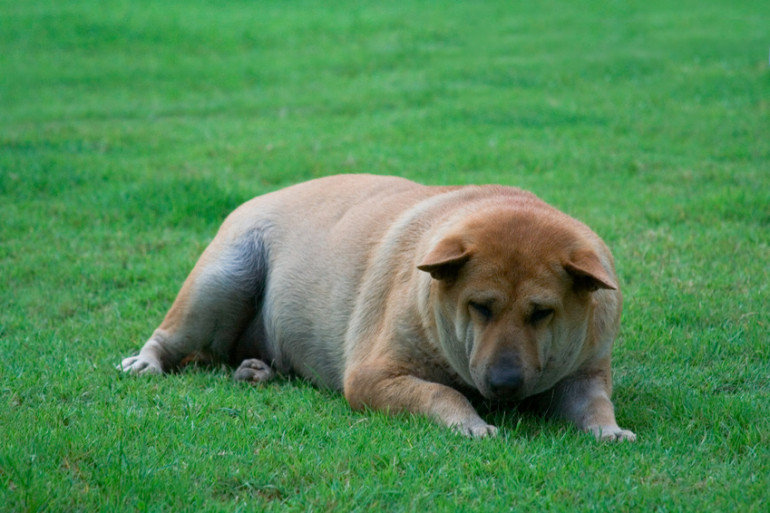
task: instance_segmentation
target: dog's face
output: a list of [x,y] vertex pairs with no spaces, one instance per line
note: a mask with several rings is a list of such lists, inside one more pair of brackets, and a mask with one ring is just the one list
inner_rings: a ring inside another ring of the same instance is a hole
[[436,244],[418,267],[433,277],[434,310],[439,339],[452,367],[487,398],[498,400],[519,400],[550,388],[577,368],[589,352],[603,349],[590,346],[596,342],[588,333],[596,289],[616,289],[614,280],[602,264],[600,258],[576,232],[573,220],[560,215],[544,216],[528,212],[497,209],[493,212],[478,213],[456,227]]

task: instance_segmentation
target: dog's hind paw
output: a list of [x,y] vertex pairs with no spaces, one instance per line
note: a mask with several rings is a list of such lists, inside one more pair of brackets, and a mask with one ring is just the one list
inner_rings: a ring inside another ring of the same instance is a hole
[[247,359],[242,362],[233,375],[234,380],[239,381],[245,381],[251,383],[259,383],[267,381],[273,378],[275,373],[271,367],[260,359]]

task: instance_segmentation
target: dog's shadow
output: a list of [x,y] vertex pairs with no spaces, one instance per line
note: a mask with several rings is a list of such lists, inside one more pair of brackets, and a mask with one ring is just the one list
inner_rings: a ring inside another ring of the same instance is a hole
[[[537,396],[518,402],[502,402],[489,400],[474,391],[465,390],[461,391],[466,396],[482,418],[490,424],[500,429],[509,436],[531,440],[549,434],[577,430],[574,426],[566,421],[553,418],[549,412],[549,402],[547,397]],[[344,402],[342,395],[334,390],[318,386],[299,376],[292,374],[286,375],[278,374],[268,383],[253,384],[241,381],[233,381],[243,388],[286,387],[295,387],[313,390],[326,399]],[[176,374],[201,374],[212,373],[220,379],[232,379],[233,366],[223,363],[214,363],[199,359],[172,370]],[[366,415],[377,415],[378,412],[367,409]]]
[[[566,420],[554,417],[551,411],[551,404],[547,394],[527,398],[521,402],[509,403],[491,401],[479,396],[470,398],[471,402],[485,421],[499,428],[510,435],[519,438],[534,439],[544,435],[571,432],[578,432],[577,426]],[[631,415],[636,419],[629,422],[636,429],[642,429],[641,424],[632,411],[625,412]],[[620,419],[621,426],[625,424],[624,420],[631,420],[627,418]],[[627,399],[622,399],[624,405]],[[621,392],[618,396],[624,396]]]
[[507,402],[495,401],[485,398],[474,391],[463,390],[463,394],[467,397],[480,416],[487,422],[512,436],[532,439],[542,435],[544,431],[551,431],[555,429],[563,429],[567,423],[552,418],[548,412],[548,404],[541,398],[531,398],[516,402]]

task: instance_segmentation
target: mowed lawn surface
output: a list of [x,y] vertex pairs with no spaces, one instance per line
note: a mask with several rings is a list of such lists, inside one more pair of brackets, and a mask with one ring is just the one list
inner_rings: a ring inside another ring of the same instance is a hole
[[[0,0],[0,484],[0,511],[766,511],[770,502],[770,286],[770,82],[767,8],[750,1],[506,2],[205,1],[83,0],[72,2]],[[420,418],[351,412],[341,395],[294,380],[279,380],[259,388],[231,382],[228,369],[189,369],[177,375],[148,379],[125,378],[114,369],[122,357],[137,350],[161,320],[188,272],[226,214],[245,199],[299,181],[342,172],[394,174],[433,184],[497,183],[522,186],[593,227],[614,251],[625,298],[623,328],[614,353],[615,400],[619,422],[639,435],[636,444],[601,444],[567,425],[511,411],[484,413],[501,431],[497,439],[468,440]]]

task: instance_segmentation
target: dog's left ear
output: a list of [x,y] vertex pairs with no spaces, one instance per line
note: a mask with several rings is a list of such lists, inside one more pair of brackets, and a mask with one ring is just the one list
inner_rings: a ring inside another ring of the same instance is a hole
[[618,286],[601,263],[599,257],[592,251],[579,251],[572,255],[569,261],[564,264],[564,268],[573,279],[576,288],[582,290],[586,290],[591,292],[600,289],[605,289],[616,290]]
[[471,253],[465,247],[463,243],[459,238],[449,237],[440,241],[424,258],[422,262],[417,267],[419,270],[430,273],[432,278],[438,280],[450,280],[456,278],[457,274],[461,268],[471,257]]

